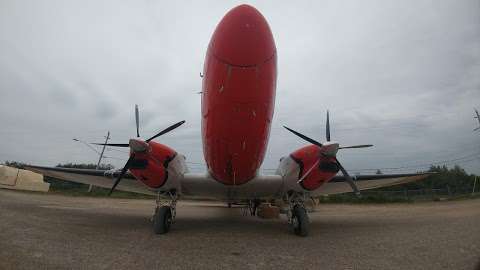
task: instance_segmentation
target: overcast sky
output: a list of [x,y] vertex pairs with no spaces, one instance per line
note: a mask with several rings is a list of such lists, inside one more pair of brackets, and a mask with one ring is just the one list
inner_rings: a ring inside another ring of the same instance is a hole
[[[305,144],[280,126],[286,125],[321,141],[325,141],[325,121],[327,107],[331,113],[332,139],[345,145],[372,143],[375,148],[344,150],[338,156],[345,167],[352,172],[369,173],[368,169],[405,167],[400,171],[415,171],[426,167],[433,162],[449,160],[448,165],[458,163],[472,173],[480,173],[480,132],[472,132],[478,124],[473,117],[473,107],[480,109],[480,1],[380,1],[297,1],[266,1],[250,2],[267,18],[275,38],[278,55],[278,77],[276,106],[268,150],[263,166],[265,174],[277,167],[279,159]],[[71,139],[76,138],[86,141],[102,141],[107,129],[111,131],[112,142],[125,143],[135,135],[134,104],[140,104],[141,136],[148,137],[175,122],[186,119],[185,125],[157,140],[170,146],[186,156],[192,171],[201,171],[204,163],[200,130],[200,110],[201,72],[208,43],[216,25],[227,11],[241,3],[237,1],[30,1],[0,0],[0,161],[13,160],[42,165],[54,165],[67,162],[96,162],[97,154],[86,146]],[[106,162],[122,167],[128,154],[108,149]],[[401,170],[381,169],[385,172],[397,172]]]

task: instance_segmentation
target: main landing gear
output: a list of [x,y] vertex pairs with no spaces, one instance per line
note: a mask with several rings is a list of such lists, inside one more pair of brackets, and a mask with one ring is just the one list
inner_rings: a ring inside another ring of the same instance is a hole
[[249,215],[251,216],[255,216],[259,213],[257,212],[259,205],[260,207],[261,201],[257,199],[251,199],[253,200],[248,200],[245,206],[242,210],[243,215],[245,216]]
[[173,191],[167,193],[171,199],[167,201],[161,200],[159,192],[157,195],[155,212],[153,216],[153,227],[155,234],[163,234],[167,233],[170,229],[171,224],[174,223],[176,214],[176,203],[178,198],[177,194]]
[[296,235],[304,237],[308,235],[308,230],[309,220],[307,212],[304,204],[305,198],[304,194],[295,193],[291,193],[286,195],[286,200],[288,204],[288,208],[287,213],[288,223],[291,231],[293,231]]

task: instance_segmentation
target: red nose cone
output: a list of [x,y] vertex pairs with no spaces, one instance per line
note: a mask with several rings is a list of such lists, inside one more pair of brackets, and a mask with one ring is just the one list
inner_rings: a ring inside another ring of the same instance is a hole
[[262,14],[254,8],[248,5],[240,5],[229,11],[220,22],[215,31],[210,44],[210,49],[217,58],[232,65],[241,66],[252,66],[261,64],[272,57],[276,50],[272,33],[268,24]]

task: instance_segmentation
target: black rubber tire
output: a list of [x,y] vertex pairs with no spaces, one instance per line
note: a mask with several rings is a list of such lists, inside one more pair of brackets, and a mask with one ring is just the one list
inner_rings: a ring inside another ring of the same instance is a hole
[[153,218],[153,226],[155,234],[164,234],[168,232],[170,228],[170,226],[172,222],[172,217],[171,210],[169,206],[163,206],[161,207],[157,207]]
[[307,213],[305,208],[299,206],[295,206],[292,213],[296,223],[293,228],[293,230],[296,235],[304,237],[308,235],[308,227],[309,221]]

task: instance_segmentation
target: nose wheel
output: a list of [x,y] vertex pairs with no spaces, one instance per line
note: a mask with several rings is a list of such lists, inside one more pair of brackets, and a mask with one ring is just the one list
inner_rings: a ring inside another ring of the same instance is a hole
[[293,210],[292,217],[291,225],[290,225],[292,230],[296,235],[301,236],[307,236],[308,234],[308,225],[309,221],[307,213],[305,207],[295,206]]
[[290,194],[286,199],[288,200],[289,207],[287,214],[289,226],[290,230],[295,234],[299,236],[303,236],[304,237],[308,235],[309,229],[309,220],[308,215],[306,209],[304,205],[304,196],[300,194]]
[[175,219],[176,213],[176,207],[177,195],[173,192],[169,192],[168,195],[170,195],[170,200],[164,203],[160,198],[160,193],[157,194],[156,205],[155,211],[152,219],[153,223],[153,227],[155,234],[164,234],[169,232],[172,222],[173,224]]
[[156,207],[155,212],[153,218],[153,227],[155,234],[164,234],[168,232],[173,221],[172,216],[171,208],[168,206],[163,206],[159,207]]

